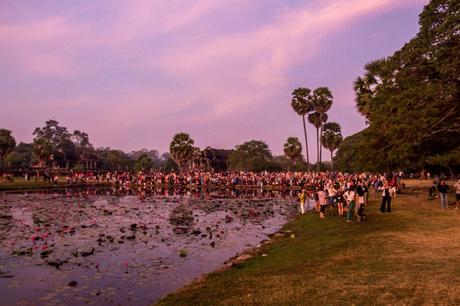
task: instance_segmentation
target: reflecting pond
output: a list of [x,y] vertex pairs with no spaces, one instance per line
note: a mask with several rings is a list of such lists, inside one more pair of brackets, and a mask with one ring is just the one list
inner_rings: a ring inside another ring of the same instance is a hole
[[148,305],[168,293],[190,282],[195,278],[218,268],[227,260],[249,248],[256,246],[270,234],[278,230],[297,213],[298,205],[293,193],[288,193],[259,190],[130,190],[103,188],[83,189],[26,193],[0,193],[0,294],[3,305]]

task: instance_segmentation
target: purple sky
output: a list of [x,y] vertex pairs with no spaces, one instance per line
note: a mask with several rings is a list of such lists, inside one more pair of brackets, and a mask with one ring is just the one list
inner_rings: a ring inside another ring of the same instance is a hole
[[[0,128],[11,129],[17,141],[32,141],[33,128],[44,125],[46,119],[55,119],[71,130],[78,129],[87,132],[95,147],[108,146],[128,151],[143,148],[167,151],[174,134],[181,131],[189,133],[199,147],[231,148],[250,139],[266,140],[274,154],[281,154],[283,144],[290,135],[303,139],[301,119],[290,108],[291,91],[298,86],[310,87],[329,86],[334,96],[334,103],[329,113],[329,120],[341,123],[344,137],[364,128],[364,119],[355,111],[352,81],[362,73],[364,65],[371,60],[390,55],[418,32],[418,15],[428,0],[303,0],[281,1],[275,0],[129,1],[0,1]],[[315,161],[314,128],[309,124],[310,154]]]

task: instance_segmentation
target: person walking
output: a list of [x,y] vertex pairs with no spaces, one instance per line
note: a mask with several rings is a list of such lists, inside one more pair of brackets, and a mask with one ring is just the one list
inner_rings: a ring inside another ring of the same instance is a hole
[[445,181],[443,178],[438,186],[438,190],[441,202],[441,209],[448,209],[448,201],[447,194],[449,187],[445,182]]
[[382,196],[382,200],[380,210],[381,213],[390,212],[391,212],[391,198],[390,187],[388,181],[385,180],[382,187],[381,186]]

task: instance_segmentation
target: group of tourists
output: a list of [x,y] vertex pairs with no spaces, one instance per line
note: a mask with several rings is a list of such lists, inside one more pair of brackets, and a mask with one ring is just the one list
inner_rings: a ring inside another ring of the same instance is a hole
[[[76,173],[72,176],[66,176],[67,182],[102,182],[125,186],[140,186],[144,187],[151,186],[182,187],[182,186],[201,187],[210,187],[214,186],[223,187],[248,187],[282,189],[297,189],[301,188],[312,189],[318,189],[320,186],[333,185],[337,182],[341,184],[348,183],[350,184],[360,182],[373,184],[374,182],[386,180],[387,176],[376,176],[369,173],[353,174],[346,174],[338,172],[267,172],[231,171],[223,172],[201,171],[185,171],[180,173],[170,172],[151,171],[147,172],[143,171],[137,172],[108,172],[102,173],[85,173],[87,174]],[[397,174],[390,177],[393,187],[401,186],[401,175]]]
[[[325,213],[326,209],[335,209],[339,216],[345,216],[347,222],[354,222],[353,218],[358,222],[365,220],[366,216],[364,212],[368,203],[370,191],[372,190],[375,198],[381,198],[380,207],[380,213],[390,213],[392,198],[396,197],[397,191],[405,187],[400,174],[394,175],[390,178],[384,175],[379,176],[364,174],[345,177],[340,176],[332,176],[321,184],[309,189],[304,188],[298,193],[298,197],[300,204],[300,212],[304,215],[306,202],[314,202],[314,211],[318,212],[321,219],[326,218]],[[430,195],[433,190],[439,195],[441,205],[441,209],[449,209],[448,195],[449,187],[444,179],[436,178],[430,190]],[[454,185],[456,201],[456,210],[460,209],[460,179]]]
[[346,222],[350,223],[354,221],[361,222],[366,219],[365,208],[368,204],[370,191],[374,189],[374,197],[381,197],[380,213],[391,213],[391,199],[396,196],[396,191],[405,186],[400,175],[396,174],[389,177],[385,175],[372,175],[365,173],[357,175],[350,175],[346,176],[338,175],[331,175],[324,181],[312,188],[304,188],[298,194],[300,205],[300,213],[305,214],[305,201],[314,202],[314,211],[318,212],[321,219],[326,219],[325,213],[327,209],[336,209],[339,216],[345,216]]

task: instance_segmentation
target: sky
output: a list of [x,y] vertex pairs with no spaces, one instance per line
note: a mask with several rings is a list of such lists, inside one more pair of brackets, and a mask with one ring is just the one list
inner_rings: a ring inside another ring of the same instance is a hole
[[[14,1],[0,0],[0,128],[11,129],[17,141],[32,142],[32,131],[49,119],[54,119],[71,131],[76,129],[87,132],[94,147],[110,147],[129,151],[144,148],[166,152],[175,133],[188,132],[201,149],[207,146],[228,149],[251,139],[265,140],[274,154],[282,154],[283,145],[288,137],[303,139],[302,120],[290,107],[292,90],[299,87],[329,86],[334,97],[328,120],[340,123],[344,137],[365,128],[365,121],[355,109],[353,81],[362,74],[364,65],[373,60],[392,55],[418,32],[418,16],[428,0],[230,0],[74,1]],[[311,159],[315,161],[315,129],[308,123],[308,133]]]

